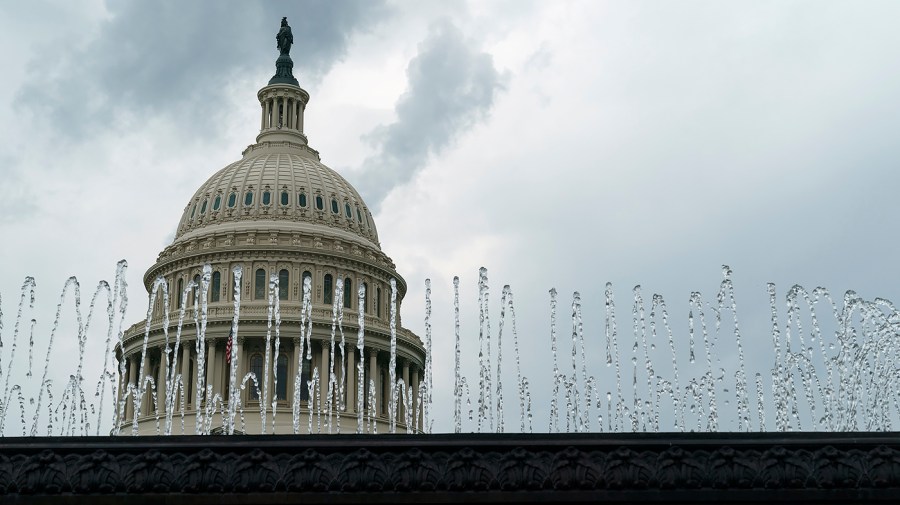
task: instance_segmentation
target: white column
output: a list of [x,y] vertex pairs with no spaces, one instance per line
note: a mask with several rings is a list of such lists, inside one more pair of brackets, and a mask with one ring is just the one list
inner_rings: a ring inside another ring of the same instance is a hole
[[[208,339],[208,352],[206,358],[208,364],[206,381],[208,385],[212,385],[212,396],[219,392],[220,386],[221,387],[217,381],[218,371],[220,367],[219,359],[220,359],[217,352],[216,339]],[[211,397],[206,400],[211,400]]]
[[165,395],[166,395],[164,362],[165,354],[165,346],[159,346],[160,358],[159,366],[157,376],[153,378],[156,382],[157,392],[157,402],[156,407],[158,412],[162,413],[165,412]]
[[[146,358],[143,363],[142,371],[137,379],[143,384],[146,380],[146,377],[150,376],[150,361],[149,357],[150,349],[148,346]],[[145,392],[142,402],[141,411],[144,416],[150,414],[152,402],[152,396],[149,389]]]
[[[402,375],[404,386],[405,391],[403,393],[407,392],[410,385],[410,367],[409,360],[404,359],[402,365]],[[399,412],[400,416],[397,422],[401,421],[405,423],[405,418],[406,414],[405,409],[405,403],[403,402],[405,394],[397,397],[400,402]]]
[[[135,376],[136,365],[134,361],[134,355],[126,361],[126,388],[122,393],[124,397],[129,385],[134,384],[135,380],[134,376]],[[126,402],[125,411],[125,419],[130,419],[134,416],[133,397],[129,396]]]
[[301,103],[299,111],[298,120],[298,130],[302,133],[303,133],[304,123],[304,118],[305,104]]
[[346,394],[347,396],[346,403],[348,412],[352,413],[356,413],[356,387],[357,375],[355,361],[355,357],[356,351],[351,348],[348,353],[347,360]]
[[[374,389],[376,398],[378,397],[378,388],[379,380],[377,366],[377,352],[373,349],[368,349],[369,367],[369,380],[374,381],[375,387]],[[364,386],[364,392],[367,399],[369,392],[369,385],[367,382]],[[375,413],[377,414],[380,404],[376,405]]]
[[320,361],[319,365],[320,381],[320,392],[323,404],[326,402],[326,396],[328,391],[327,386],[329,381],[330,373],[329,375],[330,347],[325,341],[321,341]]
[[291,129],[296,129],[296,99],[290,100],[289,119]]
[[266,107],[265,102],[260,102],[261,108],[261,123],[260,130],[264,130],[265,128]]
[[[245,406],[249,397],[247,396],[241,395],[241,385],[244,376],[247,372],[248,365],[247,360],[248,356],[245,351],[245,345],[246,339],[242,336],[238,336],[236,340],[237,345],[233,352],[237,360],[236,374],[234,387]],[[251,382],[249,387],[252,387],[252,380]]]
[[412,374],[411,379],[413,391],[412,400],[413,411],[414,415],[413,422],[413,426],[408,429],[414,429],[418,423],[419,419],[418,419],[421,415],[421,408],[416,416],[416,407],[419,397],[419,370],[417,365],[412,370]]
[[[189,409],[187,399],[189,394],[187,388],[190,381],[189,375],[190,375],[189,367],[190,355],[190,347],[188,342],[182,341],[179,353],[181,357],[181,373],[183,388],[182,393],[185,397],[185,410]],[[176,400],[176,405],[181,405],[180,395]]]

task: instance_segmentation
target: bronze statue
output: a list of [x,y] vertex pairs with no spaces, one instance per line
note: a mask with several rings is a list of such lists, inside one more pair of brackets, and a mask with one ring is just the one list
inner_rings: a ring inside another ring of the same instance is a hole
[[281,55],[289,55],[290,49],[293,42],[293,38],[290,26],[288,25],[287,18],[283,16],[281,23],[281,27],[276,37],[277,43],[277,47],[279,50]]

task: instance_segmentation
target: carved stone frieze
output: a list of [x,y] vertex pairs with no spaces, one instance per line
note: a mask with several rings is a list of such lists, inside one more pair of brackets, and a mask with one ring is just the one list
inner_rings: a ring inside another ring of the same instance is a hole
[[302,501],[354,503],[369,500],[404,502],[538,502],[658,503],[663,502],[751,503],[833,503],[892,502],[900,489],[900,438],[896,434],[854,433],[772,433],[764,434],[698,434],[452,435],[305,436],[20,438],[0,445],[0,493],[13,501],[63,496],[127,503],[139,494],[170,503],[189,503],[204,495],[228,495],[232,501],[256,503]]

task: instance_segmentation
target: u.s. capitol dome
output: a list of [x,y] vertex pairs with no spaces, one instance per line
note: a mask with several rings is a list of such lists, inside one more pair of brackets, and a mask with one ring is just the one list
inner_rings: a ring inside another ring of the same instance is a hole
[[[136,422],[140,434],[157,434],[158,419],[172,413],[179,433],[181,415],[192,434],[198,411],[205,423],[212,420],[204,414],[215,410],[211,432],[223,431],[222,412],[228,412],[230,399],[242,413],[232,429],[248,433],[262,432],[260,409],[265,407],[268,421],[281,433],[291,433],[296,399],[303,433],[307,432],[310,413],[331,412],[329,431],[337,431],[336,408],[340,410],[343,433],[357,429],[357,397],[361,390],[368,430],[387,431],[392,376],[402,380],[410,399],[399,398],[396,418],[400,431],[413,430],[421,423],[420,385],[425,379],[425,352],[420,338],[401,326],[398,313],[407,287],[391,259],[382,251],[372,213],[355,188],[346,179],[320,161],[319,153],[308,145],[303,116],[310,97],[293,76],[291,59],[283,49],[274,78],[257,93],[260,106],[260,133],[238,160],[214,173],[188,200],[174,238],[144,275],[144,284],[149,293],[164,280],[169,293],[158,288],[147,319],[128,328],[116,353],[125,370],[118,421],[126,434]],[[201,309],[200,287],[208,263],[207,324],[202,340],[193,322],[193,311]],[[396,358],[392,375],[390,354],[391,280],[396,284]],[[309,336],[300,341],[305,278],[309,280]],[[276,339],[269,300],[271,286],[280,306],[280,328]],[[358,314],[364,315],[364,352],[357,351]],[[235,268],[240,268],[237,332],[232,334],[236,301]],[[180,311],[186,314],[177,352],[174,346]],[[340,329],[332,321],[338,308],[344,313]],[[362,364],[363,382],[358,381],[358,364]],[[366,288],[360,305],[359,288]],[[317,417],[315,431],[323,421]]]

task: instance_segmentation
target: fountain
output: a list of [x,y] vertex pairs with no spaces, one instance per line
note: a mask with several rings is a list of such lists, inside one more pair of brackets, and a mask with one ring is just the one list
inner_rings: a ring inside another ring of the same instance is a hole
[[[723,267],[723,278],[712,302],[693,291],[688,299],[687,334],[680,334],[662,295],[654,294],[648,304],[639,285],[632,290],[630,332],[621,331],[615,296],[610,283],[604,289],[603,334],[585,336],[585,310],[580,292],[572,293],[570,323],[562,323],[559,293],[550,289],[546,346],[551,351],[552,371],[548,378],[523,369],[512,287],[503,286],[499,301],[496,334],[492,332],[490,286],[486,269],[478,277],[478,343],[462,338],[460,327],[460,279],[453,278],[454,374],[436,381],[454,390],[452,431],[457,435],[435,434],[431,367],[431,281],[425,281],[425,333],[428,365],[417,395],[402,379],[391,373],[388,409],[390,434],[367,438],[378,429],[373,421],[374,400],[364,409],[366,393],[373,400],[375,387],[356,390],[355,433],[334,438],[323,434],[340,433],[340,418],[352,415],[344,398],[347,375],[355,372],[360,384],[364,375],[363,362],[348,370],[340,281],[334,288],[330,354],[341,365],[326,378],[315,373],[306,401],[295,387],[289,427],[276,423],[277,402],[259,406],[261,436],[228,437],[229,442],[216,442],[222,451],[235,446],[276,451],[284,437],[297,447],[327,447],[339,451],[392,444],[418,451],[483,446],[493,455],[504,439],[520,449],[536,446],[565,451],[565,446],[602,453],[604,466],[611,457],[659,466],[642,460],[643,452],[616,455],[612,451],[639,444],[660,457],[673,442],[709,457],[760,450],[789,466],[785,450],[805,451],[807,464],[847,461],[851,452],[868,466],[853,475],[866,478],[894,467],[871,454],[894,455],[896,440],[891,433],[900,413],[894,392],[897,372],[893,366],[900,318],[895,307],[887,299],[864,300],[849,290],[839,304],[824,287],[809,291],[795,285],[778,301],[776,286],[768,284],[774,364],[755,370],[746,360],[730,268]],[[257,388],[257,397],[279,386],[267,356],[262,378],[250,372],[239,378],[237,358],[230,361],[231,387],[225,393],[203,386],[203,352],[195,375],[187,379],[175,367],[184,331],[202,344],[207,327],[208,264],[197,287],[190,282],[182,292],[172,358],[163,362],[165,411],[155,411],[157,435],[163,438],[97,436],[106,432],[114,435],[138,435],[136,418],[124,425],[127,402],[138,413],[147,394],[156,406],[161,391],[151,374],[128,381],[119,351],[127,303],[126,262],[119,262],[113,282],[100,281],[82,312],[81,285],[76,278],[66,280],[46,342],[30,314],[35,310],[36,280],[28,276],[21,288],[12,334],[0,355],[4,391],[0,397],[0,433],[10,451],[77,442],[80,444],[105,443],[104,450],[124,445],[140,452],[160,445],[200,451],[211,442],[182,436],[245,433],[244,404],[239,389]],[[277,355],[283,314],[278,300],[278,276],[270,277],[266,347]],[[105,337],[101,370],[85,368],[89,333],[102,313]],[[73,327],[78,358],[51,364],[51,351],[58,344],[60,327]],[[299,341],[303,359],[309,359],[310,279],[304,280]],[[184,384],[194,380],[206,394],[189,428],[184,415]],[[229,345],[238,346],[242,268],[235,268],[234,311]],[[154,282],[150,293],[148,315],[159,295],[166,301],[169,287],[162,277]],[[611,482],[608,472],[595,477],[610,486],[627,487],[661,477]],[[363,317],[358,315],[356,348],[363,355],[367,334]],[[761,462],[752,472],[758,480],[768,470],[794,475],[779,466]],[[27,492],[13,473],[7,475],[7,492]],[[542,458],[530,449],[529,456],[509,455],[529,464]],[[396,303],[390,305],[392,337],[396,335]],[[464,351],[473,356],[478,349],[474,366],[464,367]],[[145,360],[150,324],[146,323],[141,361]],[[500,485],[503,473],[492,473],[489,487]],[[719,354],[719,349],[733,343],[734,357]],[[75,322],[61,319],[67,307],[74,309]],[[178,435],[175,447],[164,443],[165,435]],[[319,393],[319,381],[328,381],[324,398]],[[502,366],[505,358],[514,358],[514,367]],[[398,429],[398,418],[403,412],[405,430]],[[463,372],[477,372],[477,384]],[[366,293],[361,285],[355,294],[363,300]],[[550,476],[555,459],[545,461]],[[396,356],[396,341],[392,339],[392,358]],[[501,435],[511,429],[519,435]]]

